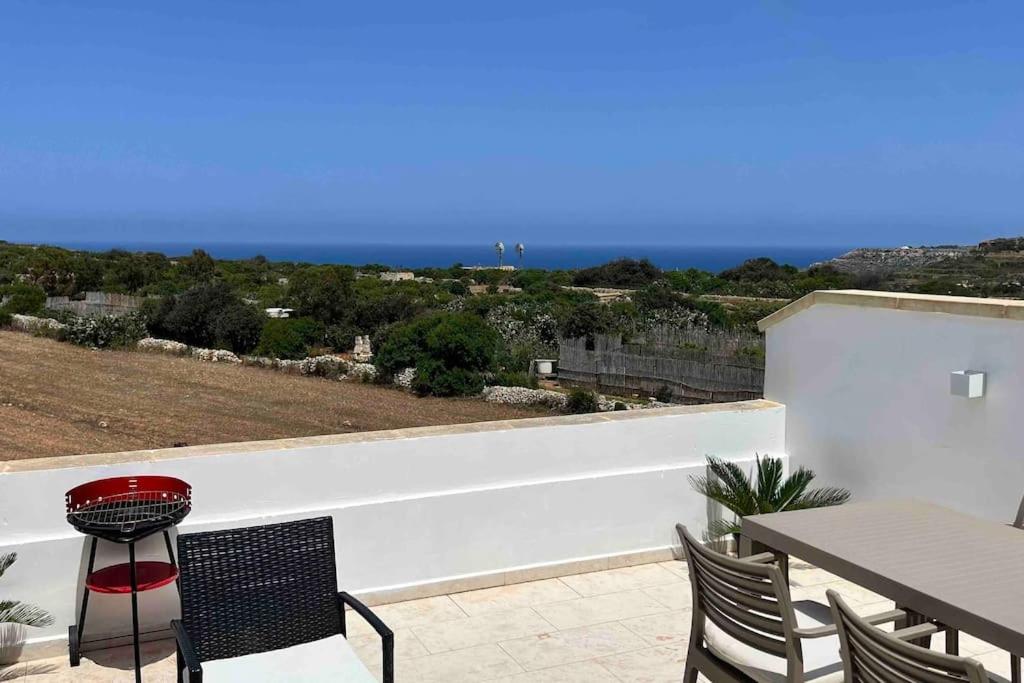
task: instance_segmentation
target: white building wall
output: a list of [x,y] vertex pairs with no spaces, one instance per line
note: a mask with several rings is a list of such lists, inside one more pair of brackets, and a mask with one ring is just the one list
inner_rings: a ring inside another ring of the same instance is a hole
[[[794,466],[805,465],[817,471],[821,483],[848,487],[856,499],[919,497],[996,520],[1011,521],[1024,490],[1024,323],[1019,320],[848,305],[815,304],[767,328],[766,398],[786,404],[786,449]],[[950,372],[967,369],[987,372],[985,397],[967,400],[950,394]]]
[[[36,641],[58,644],[74,621],[87,559],[87,542],[64,521],[63,493],[80,483],[108,476],[162,474],[183,478],[193,486],[193,512],[180,527],[182,532],[268,523],[321,515],[334,518],[340,586],[361,593],[465,580],[462,590],[481,585],[472,581],[526,568],[559,565],[596,558],[664,552],[677,544],[673,525],[680,521],[700,529],[705,526],[707,502],[689,488],[688,476],[702,473],[705,454],[749,462],[755,453],[783,455],[784,407],[763,400],[743,403],[524,420],[120,454],[5,463],[0,479],[0,552],[18,551],[19,560],[4,578],[3,594],[33,602],[55,614],[55,626],[31,634]],[[91,596],[86,641],[129,632],[129,601],[125,596]],[[163,630],[176,611],[173,586],[141,595],[143,629]],[[126,548],[101,542],[97,567],[126,560]],[[140,559],[166,557],[160,536],[140,544]]]

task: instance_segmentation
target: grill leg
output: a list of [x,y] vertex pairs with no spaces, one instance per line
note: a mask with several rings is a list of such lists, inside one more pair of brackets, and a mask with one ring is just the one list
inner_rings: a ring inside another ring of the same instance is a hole
[[[169,536],[169,532],[165,529],[163,532],[165,543],[168,554],[170,564],[177,570],[177,565],[171,541]],[[180,574],[175,582],[179,592],[179,598],[180,596]]]
[[136,561],[135,554],[135,542],[128,543],[129,553],[131,592],[133,635],[134,660],[135,666],[135,677],[136,683],[141,683],[141,669],[139,635],[138,605],[137,588]]
[[[73,624],[69,629],[69,650],[70,666],[75,667],[80,664],[80,646],[84,629],[90,590],[85,588],[82,601],[79,618],[77,626]],[[91,540],[91,544],[87,572],[87,576],[93,573],[94,567],[97,544],[98,539],[94,536]]]

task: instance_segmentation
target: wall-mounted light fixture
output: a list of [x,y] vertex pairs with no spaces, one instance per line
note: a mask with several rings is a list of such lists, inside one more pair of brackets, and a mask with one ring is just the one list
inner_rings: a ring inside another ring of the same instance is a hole
[[952,395],[967,398],[979,398],[984,396],[985,386],[985,373],[980,371],[961,370],[959,371],[953,371],[950,376],[950,390]]

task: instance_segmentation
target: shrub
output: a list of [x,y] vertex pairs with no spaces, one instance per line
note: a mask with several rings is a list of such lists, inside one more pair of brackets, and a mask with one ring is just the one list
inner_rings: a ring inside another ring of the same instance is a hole
[[662,384],[654,393],[654,398],[661,403],[671,403],[674,395],[671,387],[666,384]]
[[524,387],[524,388],[537,389],[539,385],[536,377],[524,372],[510,372],[506,371],[497,373],[487,383],[493,386]]
[[581,414],[598,412],[599,408],[599,399],[595,392],[579,388],[575,388],[570,391],[567,402],[566,409],[569,413],[576,414]]
[[340,323],[326,328],[324,336],[324,343],[336,352],[344,352],[351,351],[354,347],[355,337],[361,334],[359,330],[356,326],[346,323]]
[[613,408],[614,411],[628,411],[628,406],[624,403],[620,401],[615,401]]
[[345,319],[352,306],[354,275],[353,269],[347,266],[325,265],[303,268],[292,275],[289,284],[289,299],[300,316],[308,316],[328,325],[339,323]]
[[244,353],[252,349],[258,344],[266,318],[264,314],[252,306],[241,303],[234,305],[228,306],[215,321],[213,325],[214,344],[218,347],[225,347],[237,353]]
[[18,282],[0,288],[0,300],[7,300],[2,309],[11,314],[37,315],[43,310],[46,300],[46,292],[40,287],[33,284]]
[[133,346],[141,339],[148,335],[141,314],[132,313],[122,316],[72,317],[67,320],[63,336],[65,340],[78,345],[100,348],[117,348]]
[[0,309],[0,327],[7,327],[11,325],[12,321],[12,314],[3,309]]
[[145,303],[143,308],[149,327],[155,336],[167,338],[198,347],[226,347],[237,353],[243,353],[251,350],[259,338],[265,318],[260,311],[247,304],[225,283],[215,282],[193,287],[177,297],[165,297],[157,303]]
[[398,325],[386,332],[374,359],[381,378],[389,378],[409,367],[417,368],[417,377],[413,387],[418,393],[448,396],[478,393],[483,388],[483,373],[493,370],[499,343],[498,334],[480,317],[467,313],[438,313],[406,324]]
[[305,358],[308,354],[309,348],[323,337],[323,327],[313,320],[308,318],[298,318],[292,319],[279,318],[266,320],[256,350],[256,354],[281,359],[295,360]]
[[416,374],[413,380],[412,387],[413,391],[421,395],[450,396],[462,396],[476,394],[483,390],[484,382],[482,373],[459,367],[448,367],[439,360],[424,357],[416,367]]

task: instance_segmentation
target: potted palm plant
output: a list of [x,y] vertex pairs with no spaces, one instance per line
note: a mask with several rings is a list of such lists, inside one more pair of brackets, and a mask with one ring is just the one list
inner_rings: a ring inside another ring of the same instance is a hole
[[691,484],[695,490],[730,510],[735,516],[731,519],[712,520],[707,533],[711,539],[718,540],[731,535],[739,548],[740,520],[748,515],[839,505],[849,500],[850,492],[846,489],[831,487],[808,489],[816,474],[802,466],[785,477],[782,458],[756,456],[756,463],[752,477],[735,463],[711,456],[706,457],[708,474],[690,477]]
[[[53,620],[49,613],[37,607],[14,600],[0,599],[0,664],[16,662],[24,640],[24,627],[41,627],[50,625]],[[16,553],[0,554],[0,578],[17,559]]]

